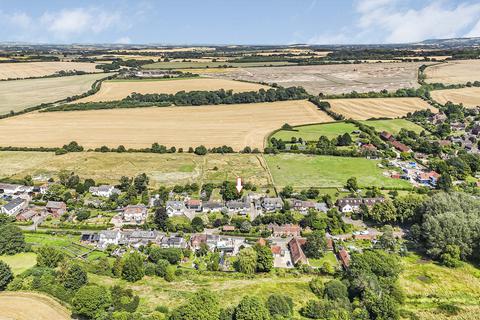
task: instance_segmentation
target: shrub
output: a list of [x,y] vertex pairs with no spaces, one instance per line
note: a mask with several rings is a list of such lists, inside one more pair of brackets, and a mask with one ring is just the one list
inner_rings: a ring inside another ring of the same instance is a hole
[[291,317],[293,313],[293,300],[289,296],[278,294],[273,294],[269,296],[266,304],[270,314],[273,317],[283,317],[287,319]]
[[2,261],[0,261],[0,291],[3,291],[7,286],[13,279],[13,274],[9,266],[9,265]]
[[111,297],[110,293],[106,288],[99,286],[95,286],[86,286],[79,289],[73,298],[72,303],[73,313],[77,315],[95,319],[105,315],[106,311],[111,305]]

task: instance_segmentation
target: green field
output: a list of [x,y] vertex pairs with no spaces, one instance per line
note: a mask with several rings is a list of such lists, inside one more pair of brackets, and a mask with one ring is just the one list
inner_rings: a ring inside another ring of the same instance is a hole
[[246,295],[254,295],[266,300],[268,296],[274,293],[281,293],[289,296],[293,299],[296,311],[309,300],[315,298],[314,294],[310,291],[308,284],[312,276],[300,275],[279,275],[271,274],[247,276],[237,273],[207,272],[198,273],[198,271],[189,270],[181,268],[186,272],[179,276],[172,282],[168,282],[158,277],[147,277],[133,284],[117,279],[95,275],[89,275],[90,281],[96,283],[110,286],[116,284],[120,284],[125,287],[133,289],[141,298],[139,310],[144,311],[152,311],[157,305],[164,305],[171,309],[181,304],[196,291],[203,288],[209,289],[221,296],[222,307],[235,305]]
[[[400,277],[400,284],[406,295],[406,303],[404,308],[415,313],[419,319],[433,320],[456,319],[469,320],[477,319],[480,312],[480,270],[469,264],[465,263],[462,267],[456,268],[447,268],[431,261],[422,260],[418,255],[411,254],[410,256],[402,259],[404,266],[404,270]],[[442,303],[454,304],[462,309],[457,315],[450,316],[437,308]]]
[[360,121],[367,125],[372,126],[379,132],[386,131],[391,133],[396,134],[403,128],[409,130],[419,133],[424,129],[420,126],[410,121],[403,119],[394,119],[390,120],[380,120]]
[[3,261],[9,265],[15,275],[17,275],[36,265],[36,254],[32,252],[28,252],[24,253],[21,253],[9,256],[0,256],[0,261]]
[[343,187],[349,177],[356,177],[360,187],[375,186],[386,188],[411,188],[411,184],[406,181],[397,179],[392,179],[383,175],[383,171],[377,166],[378,161],[371,160],[364,158],[357,158],[326,156],[313,156],[297,154],[281,154],[277,155],[266,155],[265,158],[274,180],[274,184],[278,187],[290,185],[296,188],[315,187]]
[[318,268],[322,267],[325,262],[327,262],[333,267],[336,269],[340,268],[340,264],[335,255],[332,251],[329,251],[325,253],[323,257],[319,259],[315,259],[311,258],[309,260],[309,264],[313,267],[318,267]]
[[294,65],[294,63],[284,62],[261,62],[239,63],[234,63],[222,61],[220,62],[193,62],[158,62],[151,64],[144,65],[142,68],[147,69],[184,69],[207,68],[220,68],[224,66],[233,67],[254,67],[271,66],[275,66]]
[[216,154],[211,154],[204,156],[198,156],[186,153],[178,154],[124,153],[99,153],[93,152],[71,153],[57,157],[53,153],[31,152],[0,152],[0,178],[14,177],[20,179],[27,175],[32,175],[36,181],[47,181],[51,176],[55,179],[61,170],[73,171],[83,179],[92,177],[96,182],[117,183],[122,176],[133,176],[145,172],[150,178],[150,186],[182,184],[196,182],[200,184],[207,182],[221,183],[225,180],[235,180],[238,176],[259,186],[265,186],[269,184],[268,175],[262,163],[261,157],[257,155],[231,154],[224,155]]
[[[335,138],[342,134],[347,133],[351,134],[353,130],[354,131],[359,129],[353,124],[342,122],[334,122],[336,123],[319,124],[298,126],[294,127],[295,131],[285,130],[281,130],[275,133],[272,137],[286,141],[290,141],[292,137],[301,138],[305,141],[318,141],[320,136],[325,136],[330,139]],[[357,135],[352,135],[353,138]]]

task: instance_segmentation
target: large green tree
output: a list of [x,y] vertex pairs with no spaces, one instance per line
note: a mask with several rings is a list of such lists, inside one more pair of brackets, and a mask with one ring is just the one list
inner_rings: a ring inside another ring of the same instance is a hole
[[269,312],[264,303],[258,297],[250,296],[245,296],[240,302],[235,311],[235,320],[269,320],[270,318]]
[[45,246],[44,247],[40,247],[37,251],[37,265],[43,267],[56,268],[65,257],[63,253],[59,250],[53,247]]
[[306,236],[307,239],[305,244],[303,247],[304,252],[307,257],[311,258],[315,258],[317,259],[322,257],[324,253],[326,248],[327,242],[325,235],[325,233],[321,231],[314,231],[314,232]]
[[72,264],[68,269],[66,273],[64,284],[64,288],[72,290],[77,290],[88,283],[88,280],[87,273],[81,266],[77,264]]
[[0,255],[8,254],[9,255],[15,254],[24,251],[26,246],[24,236],[20,229],[16,226],[9,224],[5,224],[0,227]]
[[257,262],[257,255],[256,251],[252,248],[243,248],[239,253],[237,259],[235,263],[235,267],[237,271],[242,273],[249,274],[254,274],[256,270]]
[[185,304],[179,307],[173,311],[169,318],[169,320],[218,320],[220,314],[220,310],[218,298],[215,294],[209,291],[202,289],[194,294]]
[[124,258],[122,270],[122,278],[130,282],[135,282],[142,279],[145,275],[144,260],[142,255],[137,252],[129,254]]
[[257,254],[257,258],[256,271],[259,272],[269,272],[273,267],[273,257],[272,252],[270,248],[266,246],[256,245],[254,248]]
[[105,288],[105,287],[93,285],[89,285],[81,288],[77,291],[72,300],[72,305],[73,313],[77,315],[86,317],[91,319],[104,318],[107,314],[107,310],[111,305],[112,300],[111,299],[110,291]]
[[4,262],[0,260],[0,291],[3,291],[6,287],[13,279],[14,278],[13,274],[9,265]]

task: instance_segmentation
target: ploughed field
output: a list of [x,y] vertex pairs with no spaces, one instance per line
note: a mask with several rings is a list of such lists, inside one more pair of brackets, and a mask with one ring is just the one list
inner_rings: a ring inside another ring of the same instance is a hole
[[4,292],[0,294],[0,320],[7,320],[11,319],[20,320],[51,320],[55,319],[56,320],[71,319],[69,311],[53,299],[47,296],[35,293],[17,292]]
[[64,99],[68,97],[81,94],[90,90],[93,83],[97,80],[108,76],[109,74],[99,73],[97,74],[92,74],[71,76],[20,80],[4,81],[0,81],[0,115],[6,114],[12,111],[18,112],[24,109],[44,103],[48,103]]
[[426,82],[429,83],[458,84],[464,84],[468,82],[480,81],[480,60],[457,60],[444,63],[433,65],[426,68]]
[[238,151],[247,146],[254,148],[263,148],[265,136],[285,123],[296,125],[331,121],[332,119],[305,100],[268,103],[183,107],[154,107],[146,108],[59,112],[31,113],[0,120],[0,136],[9,137],[0,141],[1,146],[44,147],[57,147],[75,140],[86,148],[106,146],[115,147],[122,145],[128,148],[140,148],[149,147],[155,142],[165,145],[185,148],[203,145],[207,147],[230,146]]
[[271,84],[276,83],[284,87],[295,86],[302,86],[310,93],[316,95],[320,93],[333,94],[348,93],[352,91],[362,92],[387,90],[392,91],[403,88],[414,88],[418,87],[417,78],[418,68],[422,63],[412,62],[414,63],[375,63],[351,64],[300,66],[270,67],[262,67],[227,69],[223,72],[216,72],[214,76],[229,79],[244,80],[248,81],[269,83]]
[[95,94],[76,101],[74,102],[88,102],[111,101],[120,100],[133,93],[148,94],[159,93],[174,94],[180,91],[212,91],[221,89],[232,90],[235,92],[256,91],[262,88],[268,89],[268,86],[245,82],[221,79],[200,78],[188,79],[183,79],[165,79],[125,80],[118,80],[106,81],[102,83],[100,91]]
[[96,64],[95,63],[79,62],[27,62],[23,63],[2,63],[0,66],[0,79],[14,79],[36,77],[41,77],[55,74],[60,71],[82,71],[90,73],[96,72],[100,72],[103,70],[95,68]]
[[430,93],[433,99],[437,102],[441,104],[445,104],[449,101],[458,104],[462,103],[466,107],[473,107],[480,106],[480,87],[468,87],[464,88],[456,89],[438,90],[432,91]]
[[73,153],[57,156],[49,152],[0,152],[0,178],[22,178],[30,174],[36,182],[45,182],[51,178],[58,179],[58,173],[64,170],[74,172],[84,179],[91,178],[100,183],[116,184],[123,175],[131,177],[145,172],[149,176],[151,186],[165,185],[170,186],[196,182],[200,185],[210,182],[215,183],[220,183],[226,180],[235,181],[236,177],[242,177],[244,181],[253,183],[258,186],[267,186],[271,184],[262,155],[246,154],[208,154],[204,157],[188,153],[164,154],[140,153],[105,153],[89,152]]
[[389,118],[395,118],[404,116],[408,113],[418,110],[429,109],[434,112],[439,111],[423,100],[419,98],[359,98],[357,99],[334,99],[328,100],[331,106],[331,110],[335,112],[343,115],[347,118],[352,118],[358,120],[366,120],[372,118],[380,118],[384,117]]

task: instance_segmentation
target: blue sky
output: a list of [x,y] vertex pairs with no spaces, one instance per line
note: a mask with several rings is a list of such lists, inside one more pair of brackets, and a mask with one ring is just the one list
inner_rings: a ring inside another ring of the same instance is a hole
[[480,36],[480,2],[468,0],[167,0],[86,0],[82,1],[58,0],[40,1],[0,0],[0,41],[17,41],[47,43],[102,43],[169,44],[286,44],[299,43],[322,44],[395,43],[420,41],[425,39],[473,36]]

